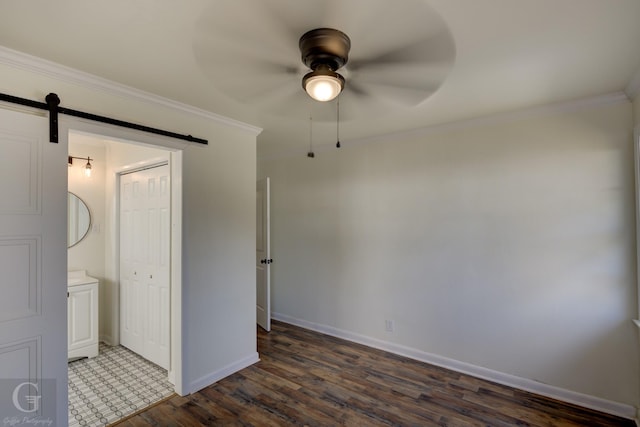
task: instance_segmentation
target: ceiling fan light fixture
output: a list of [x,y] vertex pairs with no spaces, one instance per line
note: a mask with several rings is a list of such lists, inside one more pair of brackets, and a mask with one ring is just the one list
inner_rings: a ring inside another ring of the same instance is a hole
[[344,90],[345,78],[336,72],[347,63],[351,43],[349,37],[344,33],[338,30],[330,28],[317,28],[302,35],[299,41],[302,62],[313,71],[303,76],[302,85],[307,94],[317,101],[326,102],[336,98]]
[[317,69],[305,75],[302,81],[302,85],[309,96],[318,101],[324,102],[333,100],[340,94],[344,87],[345,83],[345,79],[339,74],[334,72],[328,68],[322,67],[318,67]]

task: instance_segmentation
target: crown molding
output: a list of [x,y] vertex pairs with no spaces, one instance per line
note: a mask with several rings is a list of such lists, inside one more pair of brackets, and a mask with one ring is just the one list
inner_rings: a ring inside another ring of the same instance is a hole
[[[419,138],[429,135],[466,129],[478,128],[491,125],[502,124],[525,119],[580,111],[610,105],[629,102],[629,96],[624,92],[615,92],[604,95],[516,110],[447,123],[439,124],[408,130],[367,137],[350,139],[341,139],[341,146],[345,148],[376,143],[396,142],[400,140]],[[258,161],[268,161],[297,156],[307,150],[299,149],[289,150],[282,152],[258,157]],[[323,152],[335,148],[335,144],[314,144],[314,153]]]
[[219,115],[203,109],[166,98],[78,70],[47,60],[2,46],[0,46],[0,63],[18,69],[46,76],[50,78],[96,91],[104,92],[113,95],[175,110],[179,112],[213,121],[222,125],[241,129],[257,136],[262,132],[261,128],[243,122]]

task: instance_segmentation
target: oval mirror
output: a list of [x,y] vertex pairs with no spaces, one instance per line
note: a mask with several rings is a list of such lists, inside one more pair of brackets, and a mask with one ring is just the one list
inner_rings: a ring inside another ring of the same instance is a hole
[[88,207],[83,200],[73,193],[69,192],[68,195],[68,246],[69,248],[80,242],[88,233],[90,227],[91,221],[90,213]]

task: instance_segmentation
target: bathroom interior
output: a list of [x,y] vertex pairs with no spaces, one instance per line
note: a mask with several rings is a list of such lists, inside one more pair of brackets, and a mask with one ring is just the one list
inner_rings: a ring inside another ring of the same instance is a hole
[[[172,394],[174,389],[170,362],[170,307],[171,265],[170,246],[172,217],[171,212],[171,181],[176,172],[174,152],[131,142],[109,140],[99,136],[81,133],[71,133],[69,139],[68,189],[69,193],[68,230],[68,273],[69,425],[107,425],[124,418]],[[167,207],[136,205],[126,211],[130,194],[142,194],[142,189],[148,192],[145,201],[133,203],[151,203],[152,194],[166,193]],[[128,251],[155,260],[153,270],[147,269],[134,256],[131,263],[125,258]],[[143,275],[153,286],[146,284],[140,287],[119,284],[145,281],[136,279]],[[150,216],[137,220],[133,210],[142,211],[148,208]],[[146,222],[167,230],[155,233]],[[157,289],[156,293],[139,292],[143,287]],[[155,247],[161,253],[153,257]]]

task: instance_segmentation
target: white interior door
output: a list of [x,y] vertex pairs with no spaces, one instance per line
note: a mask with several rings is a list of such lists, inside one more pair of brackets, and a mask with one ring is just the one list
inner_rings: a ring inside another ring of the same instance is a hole
[[170,234],[171,214],[170,169],[168,164],[122,175],[120,179],[120,275],[121,297],[121,344],[164,368],[169,370],[170,360]]
[[257,197],[256,202],[256,218],[257,222],[256,227],[257,231],[256,246],[256,316],[258,325],[267,331],[270,331],[270,322],[271,318],[270,307],[270,267],[272,260],[270,257],[270,186],[269,177],[261,180],[257,181],[256,192]]
[[[21,422],[24,416],[41,416],[43,420],[52,418],[55,425],[67,425],[67,412],[66,265],[66,218],[67,214],[66,173],[67,139],[61,131],[59,145],[48,142],[49,120],[38,116],[0,109],[0,273],[0,409],[5,420],[16,415]],[[17,388],[9,379],[36,384]],[[37,397],[31,402],[25,401],[24,390]],[[18,405],[13,402],[13,393],[17,389]]]

